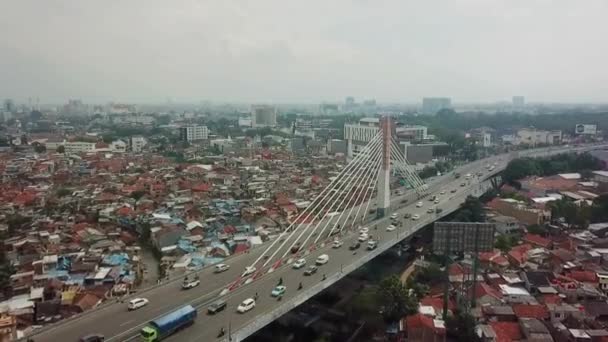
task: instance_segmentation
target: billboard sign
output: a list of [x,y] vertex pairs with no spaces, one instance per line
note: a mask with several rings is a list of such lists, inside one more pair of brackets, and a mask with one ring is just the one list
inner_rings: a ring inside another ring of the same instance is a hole
[[596,135],[597,133],[597,125],[593,124],[576,124],[575,129],[575,134],[580,135]]
[[454,222],[434,222],[433,252],[437,254],[449,255],[459,253],[484,252],[493,250],[494,246],[494,242],[495,224],[489,223]]

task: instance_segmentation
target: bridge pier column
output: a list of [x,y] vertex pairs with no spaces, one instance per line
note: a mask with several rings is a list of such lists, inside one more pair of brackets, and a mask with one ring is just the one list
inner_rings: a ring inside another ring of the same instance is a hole
[[390,157],[392,138],[391,140],[392,126],[392,120],[390,116],[385,116],[381,118],[381,128],[383,137],[382,156],[382,167],[379,173],[377,201],[377,218],[382,218],[387,214],[390,208]]

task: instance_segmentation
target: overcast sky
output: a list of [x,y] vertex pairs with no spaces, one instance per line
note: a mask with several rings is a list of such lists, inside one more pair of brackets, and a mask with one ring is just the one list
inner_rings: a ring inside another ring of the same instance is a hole
[[608,0],[215,0],[0,0],[0,98],[25,99],[39,97],[42,103],[64,102],[69,98],[80,98],[87,102],[123,101],[128,102],[165,102],[168,97],[178,102],[202,101],[300,102],[343,101],[345,96],[352,95],[358,100],[375,97],[378,101],[419,102],[423,96],[450,96],[456,102],[510,100],[512,95],[525,95],[528,101],[585,102],[608,102]]

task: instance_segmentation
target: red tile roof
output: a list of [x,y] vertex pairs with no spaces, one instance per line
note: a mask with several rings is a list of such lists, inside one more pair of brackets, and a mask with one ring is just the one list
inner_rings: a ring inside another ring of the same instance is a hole
[[565,275],[569,276],[568,277],[580,282],[589,283],[597,283],[598,281],[597,276],[595,272],[587,271],[572,271]]
[[528,304],[516,304],[512,306],[515,315],[519,318],[535,318],[541,320],[545,319],[549,317],[549,313],[547,307],[544,305],[536,304],[532,305]]
[[417,329],[425,327],[427,328],[434,329],[434,327],[433,318],[425,316],[421,314],[417,314],[413,315],[407,316],[406,321],[406,326],[408,330],[411,329]]
[[518,341],[523,339],[519,324],[515,322],[490,322],[489,324],[492,328],[496,334],[496,342],[505,342]]
[[[421,299],[420,300],[420,305],[425,306],[432,306],[435,310],[437,312],[442,312],[443,310],[443,298],[441,297],[434,297],[428,296]],[[448,310],[453,311],[455,310],[456,306],[456,305],[453,300],[448,300]]]
[[530,243],[537,246],[547,248],[551,245],[552,241],[548,239],[544,238],[539,235],[533,234],[529,234],[529,233],[524,236],[522,240]]
[[496,289],[485,283],[481,282],[477,282],[475,288],[475,292],[476,298],[480,298],[487,295],[493,297],[497,299],[501,299],[502,298],[502,294]]
[[210,191],[211,188],[210,184],[204,183],[200,183],[202,184],[198,184],[192,187],[192,191],[199,192],[205,192]]
[[134,211],[130,208],[125,206],[117,210],[117,215],[122,216],[128,216],[132,214],[133,212]]

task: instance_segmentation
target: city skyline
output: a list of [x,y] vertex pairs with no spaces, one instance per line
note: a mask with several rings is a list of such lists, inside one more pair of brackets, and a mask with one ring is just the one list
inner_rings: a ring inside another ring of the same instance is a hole
[[219,3],[183,2],[179,5],[139,0],[123,3],[89,2],[82,4],[61,0],[45,6],[35,0],[0,4],[0,11],[13,14],[1,23],[0,42],[5,53],[0,64],[0,97],[23,102],[30,98],[40,98],[40,103],[63,103],[70,98],[78,98],[87,103],[123,102],[134,103],[163,103],[170,97],[177,103],[197,103],[203,100],[218,102],[289,103],[342,102],[346,96],[353,96],[358,102],[373,98],[382,103],[419,103],[423,97],[450,97],[457,103],[484,103],[509,100],[520,93],[532,102],[575,103],[604,103],[608,101],[608,70],[603,67],[608,51],[602,43],[608,28],[601,16],[608,8],[608,3],[596,0],[579,3],[540,0],[521,3],[498,0],[484,1],[474,0],[415,2],[386,1],[381,4],[368,1],[309,2],[294,4],[272,1],[250,5],[228,1]]

